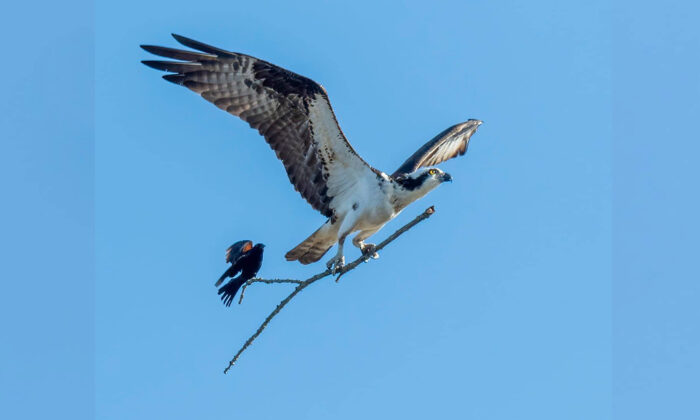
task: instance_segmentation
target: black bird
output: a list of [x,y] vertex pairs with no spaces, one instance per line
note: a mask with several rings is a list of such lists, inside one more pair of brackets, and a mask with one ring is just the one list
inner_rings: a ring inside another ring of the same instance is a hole
[[[228,248],[226,252],[226,262],[231,264],[231,267],[225,271],[215,284],[216,288],[228,277],[233,279],[219,289],[218,293],[221,297],[222,302],[229,307],[240,287],[247,281],[255,277],[262,264],[264,244],[259,243],[254,246],[252,241],[244,240],[235,243]],[[239,277],[234,277],[239,273]]]

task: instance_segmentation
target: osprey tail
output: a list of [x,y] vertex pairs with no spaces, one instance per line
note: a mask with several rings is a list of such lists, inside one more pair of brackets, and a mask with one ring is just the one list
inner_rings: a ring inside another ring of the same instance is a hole
[[304,241],[286,254],[285,257],[288,261],[298,260],[301,264],[309,264],[317,261],[336,243],[337,238],[332,229],[330,222],[327,222]]

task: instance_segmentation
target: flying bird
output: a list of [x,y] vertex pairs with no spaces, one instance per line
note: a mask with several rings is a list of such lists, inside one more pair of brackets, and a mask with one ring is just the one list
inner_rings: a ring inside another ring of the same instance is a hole
[[366,256],[376,258],[375,245],[365,241],[410,204],[453,177],[434,166],[451,158],[465,154],[470,138],[483,121],[473,119],[451,126],[426,143],[390,175],[372,167],[357,154],[344,135],[336,119],[325,89],[313,80],[252,56],[228,51],[181,36],[172,34],[179,43],[196,51],[149,45],[141,45],[145,51],[177,61],[145,60],[142,64],[170,73],[163,76],[165,80],[186,87],[223,110],[242,119],[261,134],[283,164],[293,186],[309,204],[327,218],[326,222],[305,240],[286,254],[286,259],[306,264],[318,261],[334,244],[338,244],[337,254],[326,263],[334,274],[344,266],[343,245],[349,234],[359,232],[352,241]]
[[[264,244],[260,243],[253,246],[253,242],[248,240],[243,240],[235,243],[228,248],[226,252],[226,262],[232,264],[222,275],[215,284],[217,288],[227,278],[233,278],[217,291],[221,295],[221,299],[226,306],[230,305],[237,292],[245,282],[255,277],[262,264]],[[238,277],[234,277],[239,273]]]

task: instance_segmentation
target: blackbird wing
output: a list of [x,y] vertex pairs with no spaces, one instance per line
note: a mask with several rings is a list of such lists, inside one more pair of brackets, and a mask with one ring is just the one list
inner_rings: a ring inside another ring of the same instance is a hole
[[226,252],[226,262],[232,264],[222,275],[215,284],[216,287],[220,286],[223,281],[227,278],[231,278],[237,275],[243,268],[245,258],[243,258],[252,248],[252,241],[247,240],[243,240],[235,243],[228,248]]
[[233,244],[227,249],[226,254],[226,262],[232,264],[239,260],[242,255],[251,250],[253,246],[253,242],[249,240],[243,240],[237,242]]

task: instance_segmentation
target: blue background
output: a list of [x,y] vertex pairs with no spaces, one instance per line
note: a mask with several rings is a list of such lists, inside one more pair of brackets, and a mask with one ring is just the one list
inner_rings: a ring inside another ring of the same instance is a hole
[[[38,15],[30,4],[2,18],[6,48],[3,73],[9,86],[1,106],[3,138],[0,155],[3,202],[2,279],[7,288],[0,301],[7,339],[1,348],[0,405],[14,418],[332,418],[619,419],[696,418],[699,365],[697,255],[698,214],[695,122],[700,91],[698,6],[673,1],[661,9],[632,2],[543,2],[337,3],[130,2],[45,6]],[[484,120],[466,156],[441,165],[456,179],[409,208],[375,237],[379,241],[433,203],[438,213],[384,250],[380,260],[360,267],[336,284],[327,278],[302,292],[276,319],[226,376],[221,373],[231,356],[292,287],[258,285],[249,289],[243,304],[224,308],[211,285],[224,268],[223,252],[232,241],[247,237],[268,244],[261,276],[304,278],[324,268],[285,262],[283,255],[325,221],[290,188],[282,167],[257,132],[186,90],[165,82],[138,61],[153,58],[137,47],[143,43],[176,46],[170,31],[268,60],[321,82],[328,91],[340,123],[355,149],[372,165],[389,172],[428,139],[452,123],[475,117]],[[15,15],[31,17],[24,25]]]

